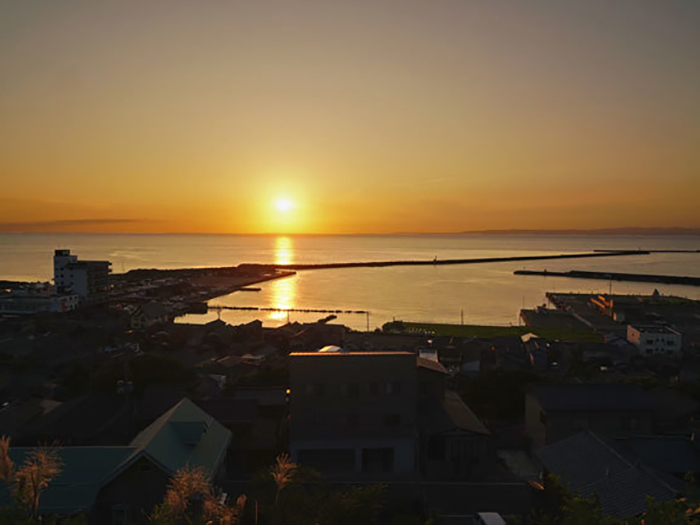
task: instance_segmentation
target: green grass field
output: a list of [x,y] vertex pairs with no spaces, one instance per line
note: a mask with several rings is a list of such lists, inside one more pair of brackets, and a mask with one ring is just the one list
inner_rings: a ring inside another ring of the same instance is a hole
[[409,331],[423,331],[444,336],[489,338],[513,336],[521,336],[528,333],[533,333],[541,337],[552,340],[580,342],[599,342],[603,340],[601,335],[591,330],[580,330],[565,328],[536,328],[525,326],[520,327],[514,326],[489,326],[421,323],[404,322],[405,328]]

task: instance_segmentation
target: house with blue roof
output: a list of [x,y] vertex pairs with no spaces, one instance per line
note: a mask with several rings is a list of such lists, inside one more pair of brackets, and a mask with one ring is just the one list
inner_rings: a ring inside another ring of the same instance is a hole
[[[86,514],[89,523],[105,525],[146,522],[146,516],[163,498],[169,478],[179,469],[188,466],[202,467],[212,481],[222,475],[231,439],[231,432],[186,397],[138,434],[127,447],[66,447],[58,449],[64,470],[42,495],[39,508],[40,513],[62,515]],[[33,448],[16,447],[9,450],[15,465],[21,465]],[[0,485],[0,504],[7,504],[9,497],[6,487]]]

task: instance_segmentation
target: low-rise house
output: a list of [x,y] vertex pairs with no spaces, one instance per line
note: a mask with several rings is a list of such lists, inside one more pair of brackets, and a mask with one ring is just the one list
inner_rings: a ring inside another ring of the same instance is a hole
[[159,303],[147,303],[137,306],[131,316],[131,328],[137,330],[147,329],[151,327],[168,323],[170,321],[170,317],[165,306]]
[[543,465],[545,474],[550,473],[558,476],[568,489],[587,498],[597,495],[603,515],[622,519],[636,516],[646,511],[646,497],[651,496],[658,502],[666,502],[675,500],[683,490],[683,484],[643,464],[639,459],[621,452],[614,444],[591,432],[582,432],[537,450],[536,455]]
[[453,480],[466,479],[476,475],[491,465],[490,460],[494,457],[491,450],[490,433],[483,424],[464,402],[457,393],[452,391],[444,393],[437,403],[422,406],[419,415],[418,423],[421,435],[421,473],[430,479]]
[[645,392],[635,385],[629,384],[559,384],[559,385],[536,385],[526,396],[526,424],[527,434],[534,449],[559,441],[584,430],[589,430],[611,437],[621,437],[642,433],[647,434],[651,433],[651,404]]
[[700,450],[694,436],[688,437],[681,435],[635,435],[623,440],[615,441],[615,446],[625,454],[655,471],[674,476],[680,481],[684,481],[689,473],[696,477],[700,474]]
[[417,399],[418,404],[417,423],[419,434],[419,453],[421,473],[429,479],[456,480],[470,478],[491,464],[489,460],[494,457],[490,449],[490,433],[457,393],[445,390],[445,380],[448,374],[443,365],[433,360],[418,357],[416,361],[418,386]]
[[627,330],[627,340],[639,350],[640,355],[645,357],[652,356],[664,356],[678,358],[682,356],[682,335],[677,331],[667,326],[655,325],[628,325]]
[[237,388],[230,394],[233,399],[241,401],[250,400],[255,401],[258,406],[270,409],[280,409],[287,404],[287,389],[284,387],[262,387],[258,388],[252,387],[250,388]]
[[659,387],[646,391],[652,407],[652,421],[656,432],[673,433],[690,433],[695,428],[695,424],[700,418],[700,403],[674,389]]
[[57,443],[63,446],[106,444],[113,445],[126,444],[133,438],[135,431],[131,431],[129,407],[124,397],[117,394],[93,393],[69,400],[26,426],[15,439],[13,443],[30,446],[46,443]]
[[46,283],[31,283],[25,287],[6,292],[0,291],[0,314],[10,314],[14,315],[33,314],[45,312],[60,313],[74,310],[79,306],[80,298],[77,294],[69,293],[54,294],[54,287]]
[[499,337],[493,339],[491,343],[491,360],[496,368],[506,370],[516,370],[530,367],[530,362],[529,357],[524,348],[520,337]]
[[234,447],[229,458],[231,466],[235,469],[253,472],[273,462],[276,455],[281,448],[280,437],[281,418],[262,407],[252,400],[239,400],[228,398],[223,398],[215,400],[197,401],[198,406],[232,431]]
[[624,367],[629,365],[634,347],[626,343],[624,345],[609,343],[586,342],[580,344],[580,358],[583,363]]
[[492,346],[490,341],[482,339],[472,338],[471,339],[455,340],[453,344],[438,350],[438,353],[440,362],[449,367],[455,367],[460,370],[463,374],[468,375],[476,374],[481,370],[484,357],[488,358]]
[[6,402],[0,406],[0,436],[7,436],[16,439],[25,428],[44,415],[55,409],[62,403],[46,399],[44,400],[32,398],[24,401]]
[[[163,498],[169,478],[179,469],[189,466],[202,468],[211,480],[215,480],[222,473],[232,433],[188,399],[184,399],[138,434],[128,446],[106,447],[102,446],[66,447],[58,449],[62,464],[62,472],[47,488],[40,501],[39,510],[42,514],[66,515],[87,514],[89,524],[146,523],[147,515]],[[10,451],[11,460],[20,465],[33,448],[12,447]],[[0,489],[0,501],[7,502],[8,496],[4,484]]]

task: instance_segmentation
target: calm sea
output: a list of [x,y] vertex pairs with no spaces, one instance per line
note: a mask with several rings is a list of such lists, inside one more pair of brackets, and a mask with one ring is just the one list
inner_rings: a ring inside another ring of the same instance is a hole
[[[264,283],[261,292],[240,292],[213,300],[211,304],[288,308],[368,310],[370,327],[374,328],[391,319],[459,323],[463,312],[465,324],[518,324],[518,309],[544,303],[546,291],[608,292],[611,286],[613,293],[652,293],[656,287],[661,293],[700,299],[700,288],[672,285],[625,283],[513,275],[514,270],[526,268],[564,271],[573,269],[700,276],[700,254],[654,254],[634,257],[487,264],[479,265],[364,268],[299,272],[295,277]],[[113,271],[120,272],[136,268],[174,268],[236,265],[242,263],[340,262],[381,260],[486,257],[549,254],[606,249],[700,249],[700,237],[592,236],[413,235],[345,236],[148,235],[27,234],[0,234],[0,280],[49,280],[52,276],[52,255],[55,248],[69,248],[82,259],[107,259],[113,262]],[[268,327],[285,323],[288,315],[283,312],[246,312],[224,311],[220,316],[230,323],[242,323],[259,317]],[[368,319],[364,315],[342,314],[338,321],[356,328],[366,328]],[[291,313],[290,320],[309,321],[324,315]],[[185,318],[189,322],[205,322],[216,318],[216,313]]]

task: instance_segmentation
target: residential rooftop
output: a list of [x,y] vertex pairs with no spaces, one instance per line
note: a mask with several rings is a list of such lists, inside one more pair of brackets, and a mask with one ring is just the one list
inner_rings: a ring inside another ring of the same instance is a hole
[[340,350],[341,351],[331,351],[299,352],[289,353],[290,357],[318,357],[341,356],[363,356],[361,357],[370,356],[411,356],[416,355],[412,352],[400,351],[365,351],[361,352]]
[[656,325],[638,325],[634,324],[630,326],[641,333],[666,334],[679,334],[676,331],[666,326]]
[[657,502],[674,501],[682,487],[673,480],[654,472],[649,468],[620,454],[618,450],[593,433],[584,432],[539,449],[536,454],[548,472],[557,475],[570,490],[585,497],[598,496],[603,515],[624,518],[638,515],[646,509],[646,496],[652,496]]
[[650,400],[644,391],[636,385],[630,384],[561,384],[557,385],[540,385],[533,387],[532,391],[544,409],[548,411],[647,411],[651,410]]

